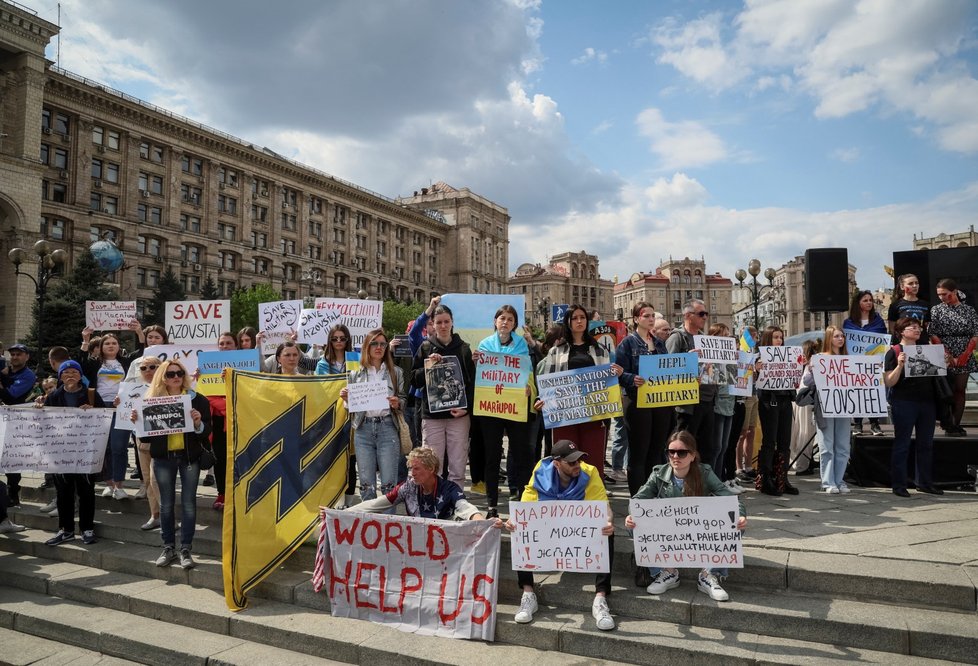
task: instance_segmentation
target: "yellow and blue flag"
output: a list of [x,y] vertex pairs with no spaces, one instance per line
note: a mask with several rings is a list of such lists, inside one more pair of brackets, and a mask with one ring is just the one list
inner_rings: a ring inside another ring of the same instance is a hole
[[739,347],[741,351],[748,352],[753,352],[755,347],[756,343],[751,334],[749,328],[745,327],[739,340]]
[[228,370],[226,374],[228,461],[229,475],[223,521],[223,567],[226,603],[233,612],[247,608],[247,593],[273,571],[302,544],[318,524],[320,505],[330,506],[343,496],[347,481],[349,425],[347,410],[338,393],[346,384],[344,375],[290,376]]

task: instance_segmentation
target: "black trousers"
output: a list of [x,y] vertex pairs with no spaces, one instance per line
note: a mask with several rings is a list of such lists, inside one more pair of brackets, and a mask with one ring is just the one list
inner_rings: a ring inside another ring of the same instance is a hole
[[792,401],[790,396],[759,396],[759,419],[762,430],[762,442],[758,457],[759,465],[762,472],[773,472],[775,454],[780,453],[785,460],[789,460],[792,420]]
[[713,432],[714,422],[714,402],[711,398],[709,402],[702,401],[693,406],[693,413],[679,412],[678,419],[678,428],[689,432],[695,438],[701,461],[711,461],[716,458],[715,439]]
[[8,509],[10,504],[7,487],[6,483],[0,482],[0,523],[8,519]]
[[485,479],[488,507],[498,507],[498,497],[499,475],[502,450],[502,439],[505,432],[509,436],[508,458],[514,486],[509,489],[511,494],[522,494],[523,488],[529,481],[533,463],[533,443],[529,441],[529,425],[525,422],[517,422],[494,417],[479,417],[474,420],[476,428],[481,431],[485,455]]
[[635,495],[648,479],[654,466],[666,463],[665,449],[668,437],[675,427],[676,413],[673,407],[646,408],[640,409],[631,401],[625,412],[625,417],[628,436],[628,486],[630,495]]
[[[603,592],[606,596],[610,596],[611,592],[611,583],[613,567],[614,551],[614,535],[608,536],[609,560],[609,572],[596,574],[595,581],[595,592]],[[521,571],[517,571],[517,581],[521,591],[525,585],[534,585],[534,579],[532,571]]]
[[226,486],[227,474],[227,445],[226,416],[212,414],[211,427],[212,425],[212,437],[211,441],[212,447],[215,457],[215,463],[213,469],[215,480],[216,488],[219,495],[224,495]]
[[16,506],[20,504],[20,482],[23,476],[19,473],[7,473],[6,476],[8,487],[9,506]]
[[92,475],[84,474],[55,474],[55,482],[59,527],[67,533],[73,533],[75,522],[75,496],[78,496],[78,523],[81,532],[94,530],[95,494],[95,483],[92,479]]

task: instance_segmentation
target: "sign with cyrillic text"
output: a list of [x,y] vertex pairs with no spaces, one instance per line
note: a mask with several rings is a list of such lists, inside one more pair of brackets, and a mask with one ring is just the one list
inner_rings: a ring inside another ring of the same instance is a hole
[[608,550],[608,537],[601,533],[608,521],[608,503],[604,501],[545,501],[541,502],[509,502],[510,521],[516,526],[510,537],[512,569],[517,570],[552,572],[558,571],[604,573],[611,571]]
[[87,409],[60,407],[28,408],[0,407],[0,471],[8,473],[38,472],[60,474],[91,474],[101,470],[114,409]]
[[537,379],[539,398],[544,403],[543,410],[544,425],[546,429],[622,416],[621,394],[617,376],[609,364],[540,375]]
[[651,499],[633,499],[629,501],[629,511],[636,525],[633,535],[635,561],[638,566],[669,568],[743,568],[742,531],[736,527],[739,517],[739,508],[736,496],[710,496]]
[[880,355],[864,356],[817,354],[812,359],[812,369],[821,409],[824,417],[887,417],[887,403],[883,378],[884,357]]
[[639,374],[644,380],[644,384],[638,387],[636,408],[646,408],[695,404],[699,402],[698,361],[696,353],[662,354],[643,355],[639,357]]

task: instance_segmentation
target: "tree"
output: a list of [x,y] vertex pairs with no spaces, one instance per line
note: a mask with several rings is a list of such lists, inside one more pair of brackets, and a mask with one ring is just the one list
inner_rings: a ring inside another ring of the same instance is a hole
[[258,307],[260,303],[271,302],[282,300],[282,295],[269,284],[265,283],[256,283],[249,288],[236,290],[231,297],[231,311],[232,331],[237,331],[246,326],[253,326],[258,328]]
[[415,302],[406,303],[390,300],[385,300],[383,306],[383,313],[382,326],[389,336],[404,334],[408,323],[415,320],[428,305]]
[[200,295],[202,300],[218,300],[220,297],[217,287],[212,275],[208,274],[201,287]]
[[165,327],[166,302],[186,301],[186,293],[182,285],[170,266],[168,265],[160,279],[155,292],[147,308],[144,325],[156,324]]

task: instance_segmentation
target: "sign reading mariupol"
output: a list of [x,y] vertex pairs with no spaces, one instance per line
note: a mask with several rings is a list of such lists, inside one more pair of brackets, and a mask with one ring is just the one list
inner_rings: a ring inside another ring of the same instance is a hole
[[622,415],[621,395],[617,377],[609,364],[540,375],[537,379],[539,398],[544,404],[543,410],[544,426],[549,429],[562,426],[606,419]]
[[864,417],[887,416],[887,403],[883,378],[884,357],[880,355],[866,356],[853,356],[819,354],[812,357],[812,369],[821,409],[825,417]]
[[587,572],[606,573],[610,571],[610,562],[608,550],[608,537],[601,533],[608,520],[608,504],[604,501],[545,501],[541,502],[511,502],[509,506],[512,521],[516,527],[510,538],[512,566],[514,570]]
[[478,352],[476,371],[474,406],[473,415],[478,416],[493,416],[505,419],[523,422],[527,420],[527,400],[526,389],[529,378],[531,365],[529,357],[488,352]]
[[646,382],[637,389],[637,407],[645,408],[694,404],[699,403],[698,361],[696,353],[682,353],[680,354],[660,354],[644,355],[639,357],[639,374]]
[[804,359],[802,347],[797,346],[762,346],[758,348],[759,354],[759,360],[762,364],[755,380],[757,390],[793,390],[797,388],[801,380],[804,367]]
[[629,510],[636,524],[633,534],[634,554],[637,566],[669,568],[711,568],[716,567],[743,568],[742,531],[736,527],[739,517],[739,506],[735,496],[718,496],[714,497],[687,497],[637,500],[629,500]]

